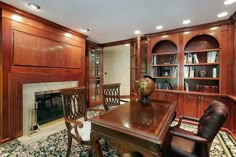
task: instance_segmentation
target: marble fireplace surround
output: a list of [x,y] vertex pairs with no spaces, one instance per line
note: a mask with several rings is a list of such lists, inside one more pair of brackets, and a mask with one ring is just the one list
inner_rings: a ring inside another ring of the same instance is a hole
[[29,124],[32,117],[31,118],[30,111],[33,107],[34,109],[35,101],[35,93],[37,92],[41,92],[57,90],[65,88],[76,87],[78,86],[78,81],[64,81],[62,82],[52,82],[34,83],[29,83],[23,84],[23,134],[25,135],[29,133]]

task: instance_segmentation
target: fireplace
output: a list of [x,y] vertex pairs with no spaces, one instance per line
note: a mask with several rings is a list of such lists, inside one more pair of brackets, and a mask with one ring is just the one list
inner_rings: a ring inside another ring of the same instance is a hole
[[23,134],[31,134],[33,129],[37,129],[38,125],[41,125],[59,118],[63,117],[62,101],[61,96],[59,90],[65,88],[77,87],[78,85],[78,81],[66,81],[64,82],[51,82],[37,83],[23,84]]
[[52,90],[54,91],[36,92],[35,95],[35,99],[36,103],[35,104],[36,114],[37,118],[34,118],[37,120],[37,124],[41,125],[49,122],[63,117],[63,113],[62,98],[59,90]]

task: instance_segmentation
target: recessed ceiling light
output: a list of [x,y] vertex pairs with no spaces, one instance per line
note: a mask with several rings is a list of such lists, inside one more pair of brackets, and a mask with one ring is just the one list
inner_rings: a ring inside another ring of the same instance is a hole
[[31,9],[38,10],[40,9],[40,6],[36,4],[33,3],[29,3],[28,5]]
[[210,28],[210,30],[215,30],[219,28],[220,27],[214,27]]
[[223,17],[224,17],[228,15],[228,12],[223,12],[219,14],[216,16],[220,18]]
[[187,31],[183,33],[184,35],[191,34],[189,33],[191,32]]
[[224,3],[225,5],[229,5],[235,2],[236,2],[236,0],[225,0]]
[[168,38],[168,35],[164,35],[162,36],[160,37],[162,38]]
[[73,36],[69,33],[65,33],[64,36],[66,37],[70,37]]
[[161,29],[164,27],[160,25],[155,27],[157,28],[156,29],[160,30]]
[[189,20],[185,20],[181,23],[185,24],[187,24],[191,23],[191,20],[187,19]]
[[14,20],[20,22],[22,21],[22,17],[18,15],[15,15],[15,14],[11,16],[12,20]]
[[135,29],[134,34],[138,35],[142,33],[141,32],[140,30],[136,30]]
[[85,33],[91,31],[87,28],[81,28],[80,30]]

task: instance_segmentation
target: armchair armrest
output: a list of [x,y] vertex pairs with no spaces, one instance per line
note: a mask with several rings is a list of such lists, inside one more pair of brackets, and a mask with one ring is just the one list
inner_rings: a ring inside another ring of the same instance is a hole
[[186,139],[200,143],[204,143],[205,144],[209,142],[208,140],[199,136],[195,135],[183,134],[183,133],[172,130],[170,130],[170,134],[176,136]]
[[79,128],[83,127],[83,122],[77,119],[72,119],[74,120],[65,118],[65,122],[67,123],[71,123],[76,124],[74,125],[81,127]]
[[180,126],[182,122],[182,120],[189,120],[194,122],[198,122],[201,120],[198,118],[196,118],[188,116],[180,116],[178,124],[175,126],[179,127],[180,127]]

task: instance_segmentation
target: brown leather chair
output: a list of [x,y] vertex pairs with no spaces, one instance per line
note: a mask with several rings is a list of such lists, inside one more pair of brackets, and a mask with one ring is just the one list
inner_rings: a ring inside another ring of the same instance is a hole
[[109,84],[101,84],[102,92],[103,102],[104,108],[107,112],[109,110],[114,106],[120,105],[120,85],[122,84],[118,83],[113,83]]
[[[179,122],[175,127],[171,128],[169,132],[170,138],[167,138],[169,144],[167,148],[164,148],[163,152],[163,156],[170,157],[209,157],[209,151],[213,140],[221,128],[225,121],[228,113],[228,109],[226,105],[222,103],[217,101],[214,101],[210,103],[208,107],[204,112],[203,116],[199,119],[185,116],[181,116],[179,120]],[[180,126],[182,122],[182,120],[186,120],[196,122],[198,122],[198,126],[197,133],[195,134],[193,133],[180,128]]]
[[[60,90],[62,96],[63,102],[63,107],[65,123],[67,128],[68,138],[68,145],[67,152],[66,156],[68,157],[70,154],[72,139],[73,138],[80,144],[84,144],[89,146],[89,156],[93,155],[92,154],[92,148],[90,144],[90,137],[91,123],[87,121],[87,112],[90,111],[98,112],[100,113],[105,112],[104,110],[96,109],[91,109],[85,108],[88,106],[86,102],[86,100],[87,92],[85,87],[81,87],[77,88],[72,88],[64,89]],[[84,116],[84,121],[80,119]]]

